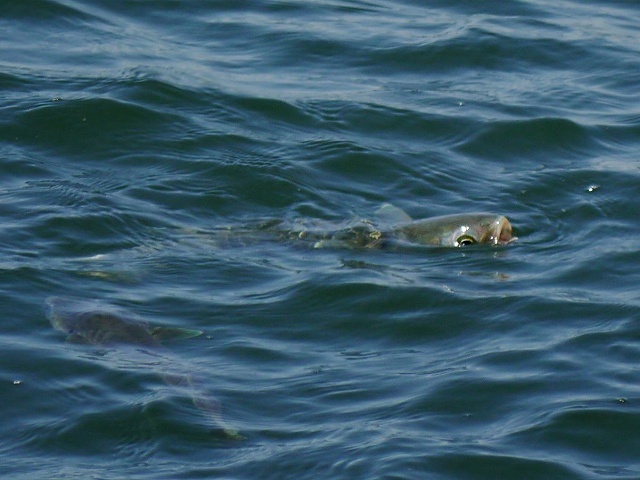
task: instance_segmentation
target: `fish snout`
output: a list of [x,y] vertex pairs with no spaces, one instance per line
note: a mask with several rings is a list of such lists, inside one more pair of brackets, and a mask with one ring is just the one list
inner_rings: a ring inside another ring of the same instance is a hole
[[495,245],[505,245],[514,241],[518,239],[512,235],[512,226],[508,219],[505,216],[501,216],[496,220],[494,229],[491,236],[491,242]]

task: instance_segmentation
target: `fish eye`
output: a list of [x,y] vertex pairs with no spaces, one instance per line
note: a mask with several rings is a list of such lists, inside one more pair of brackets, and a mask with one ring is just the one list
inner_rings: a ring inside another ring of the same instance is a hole
[[456,246],[460,247],[463,246],[472,245],[478,242],[471,236],[469,235],[462,235],[456,239]]

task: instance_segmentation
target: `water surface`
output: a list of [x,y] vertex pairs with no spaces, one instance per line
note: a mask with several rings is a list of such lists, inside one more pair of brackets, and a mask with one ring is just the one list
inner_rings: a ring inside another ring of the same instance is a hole
[[[640,132],[638,4],[628,1],[415,2],[335,1],[160,2],[39,0],[31,3],[2,1],[4,46],[0,54],[0,265],[2,318],[0,387],[4,406],[0,419],[3,478],[241,478],[634,479],[640,477],[640,394],[638,204]],[[416,218],[471,211],[489,211],[508,216],[520,240],[503,248],[427,249],[400,252],[302,248],[287,243],[257,242],[224,247],[211,240],[210,233],[272,219],[336,222],[370,218],[383,203],[392,203]],[[172,345],[171,356],[190,367],[223,404],[226,416],[248,439],[229,443],[211,434],[188,398],[166,387],[153,365],[111,349],[69,343],[47,323],[42,302],[52,294],[105,302],[153,323],[206,331],[204,336]]]

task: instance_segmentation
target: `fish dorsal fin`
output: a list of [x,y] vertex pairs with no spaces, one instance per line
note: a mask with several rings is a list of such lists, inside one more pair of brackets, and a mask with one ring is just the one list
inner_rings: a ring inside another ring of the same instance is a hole
[[401,223],[408,223],[414,220],[405,212],[401,209],[389,203],[384,203],[376,212],[376,216],[379,222],[384,224],[391,225]]
[[191,338],[199,336],[203,334],[203,332],[199,330],[189,329],[170,327],[155,327],[150,330],[149,334],[159,342],[163,343],[167,341],[184,339]]

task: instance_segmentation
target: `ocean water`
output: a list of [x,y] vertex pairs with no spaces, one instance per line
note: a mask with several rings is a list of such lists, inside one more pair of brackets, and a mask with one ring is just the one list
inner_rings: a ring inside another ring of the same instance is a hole
[[[34,0],[1,2],[0,97],[0,396],[0,477],[19,479],[320,479],[640,479],[640,157],[640,3],[628,0],[545,0],[486,2],[321,0],[175,1]],[[508,216],[519,239],[504,247],[428,248],[394,251],[367,249],[315,248],[257,237],[250,242],[220,242],[216,240],[265,221],[320,222],[325,225],[370,218],[387,202],[418,218],[482,210]],[[202,330],[205,335],[168,344],[159,363],[143,351],[71,343],[47,321],[43,302],[50,296],[70,296],[119,310],[154,324]],[[162,371],[168,363],[195,377],[221,404],[225,421],[243,434],[244,441],[218,436],[184,393],[162,382]]]

